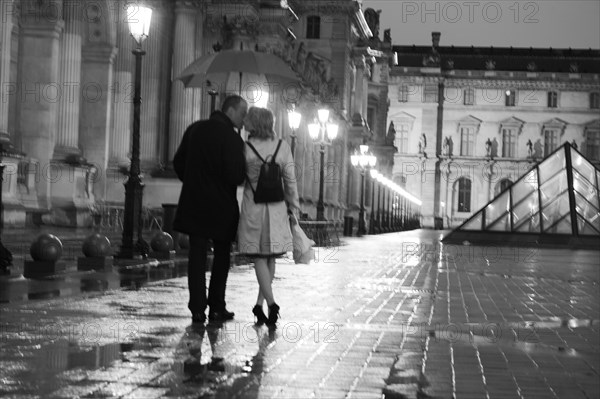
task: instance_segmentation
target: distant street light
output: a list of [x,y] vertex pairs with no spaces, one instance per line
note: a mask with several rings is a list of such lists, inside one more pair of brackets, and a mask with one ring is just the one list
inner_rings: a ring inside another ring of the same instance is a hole
[[357,235],[360,236],[366,234],[366,226],[364,202],[365,180],[365,172],[371,168],[375,167],[377,159],[373,154],[369,152],[369,147],[366,145],[359,145],[360,150],[351,156],[351,162],[354,167],[360,171],[361,177],[361,187],[360,206]]

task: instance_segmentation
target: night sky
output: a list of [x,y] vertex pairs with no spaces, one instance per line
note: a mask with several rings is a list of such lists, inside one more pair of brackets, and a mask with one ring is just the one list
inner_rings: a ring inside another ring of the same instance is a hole
[[548,0],[538,1],[510,0],[488,1],[452,0],[435,1],[363,0],[363,10],[367,8],[381,9],[379,38],[383,39],[383,31],[388,28],[392,28],[392,40],[395,45],[431,45],[431,31],[441,31],[440,46],[470,46],[520,47],[587,48],[600,49],[600,0]]

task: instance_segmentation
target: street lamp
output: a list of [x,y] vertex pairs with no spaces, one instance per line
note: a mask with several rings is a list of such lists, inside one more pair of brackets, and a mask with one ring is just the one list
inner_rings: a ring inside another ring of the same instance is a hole
[[299,128],[301,120],[301,114],[295,110],[295,106],[296,105],[292,104],[292,108],[288,112],[288,121],[291,132],[290,136],[292,141],[291,142],[291,149],[292,157],[294,157],[296,138],[295,132]]
[[373,168],[376,164],[376,157],[369,152],[367,145],[359,145],[360,150],[351,156],[351,164],[360,171],[361,177],[361,189],[359,218],[357,235],[360,236],[366,234],[366,224],[364,212],[365,212],[364,203],[365,179],[365,174],[368,169]]
[[[127,15],[133,16],[128,20],[130,32],[136,42],[137,46],[132,52],[135,57],[135,77],[133,105],[134,103],[131,162],[128,179],[125,184],[125,198],[124,221],[121,247],[118,257],[128,259],[147,255],[149,245],[142,239],[142,198],[144,185],[141,181],[140,170],[140,120],[141,98],[141,63],[142,57],[145,53],[141,47],[142,43],[148,36],[152,12],[150,8],[137,5],[130,5],[127,10]],[[134,248],[133,240],[134,229],[137,225],[138,240]]]
[[338,132],[338,125],[329,121],[329,110],[325,109],[320,109],[318,112],[318,121],[308,124],[308,129],[310,137],[317,143],[320,144],[320,169],[319,192],[319,197],[317,205],[317,221],[325,221],[324,214],[323,189],[324,181],[324,162],[325,146],[330,144],[337,136]]

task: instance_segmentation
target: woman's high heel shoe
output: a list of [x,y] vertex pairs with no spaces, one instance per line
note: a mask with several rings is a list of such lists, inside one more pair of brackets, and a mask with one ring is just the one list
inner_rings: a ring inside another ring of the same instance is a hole
[[256,319],[256,324],[258,325],[262,325],[266,323],[267,323],[268,319],[260,305],[255,305],[252,310],[252,313],[255,315]]
[[269,306],[269,315],[266,324],[270,326],[275,326],[278,320],[280,307],[275,303],[273,303],[273,304]]

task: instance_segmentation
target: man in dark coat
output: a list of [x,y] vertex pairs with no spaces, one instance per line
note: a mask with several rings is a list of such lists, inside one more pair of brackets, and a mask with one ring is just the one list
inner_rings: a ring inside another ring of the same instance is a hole
[[[232,320],[234,314],[226,309],[225,292],[230,262],[231,242],[235,239],[239,218],[239,210],[237,198],[237,186],[243,183],[246,175],[244,149],[244,142],[234,128],[241,128],[248,108],[246,101],[239,96],[230,96],[225,99],[221,111],[214,111],[208,120],[199,121],[192,124],[187,128],[173,161],[175,172],[183,183],[173,226],[175,230],[189,235],[190,244],[188,266],[189,307],[193,322],[202,322],[206,321],[205,310],[209,305],[209,320],[214,321]],[[206,268],[208,239],[213,239],[214,255],[208,299],[206,293]]]

